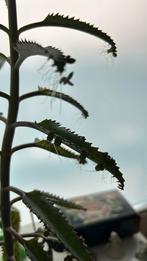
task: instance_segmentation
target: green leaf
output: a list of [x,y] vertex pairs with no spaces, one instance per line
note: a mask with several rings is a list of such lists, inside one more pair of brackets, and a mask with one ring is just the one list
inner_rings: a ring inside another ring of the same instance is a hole
[[38,91],[36,91],[28,93],[25,94],[20,97],[20,101],[25,100],[23,99],[34,97],[32,96],[37,96],[41,95],[53,97],[63,100],[69,103],[74,106],[82,112],[83,117],[87,118],[88,117],[88,113],[82,105],[70,96],[65,94],[61,92],[54,91],[50,89],[41,87],[38,87]]
[[24,240],[20,242],[23,244],[23,245],[29,258],[33,261],[52,261],[52,257],[51,259],[46,250],[45,252],[43,249],[43,246],[40,242],[39,244],[36,238],[34,239],[28,240]]
[[39,44],[35,42],[28,41],[24,40],[26,41],[19,41],[16,46],[16,49],[19,54],[19,56],[16,66],[20,66],[25,59],[31,56],[38,55],[45,56],[49,61],[49,59],[53,59],[54,63],[52,65],[57,67],[57,71],[61,73],[64,71],[64,66],[65,68],[66,63],[71,63],[75,62],[75,60],[69,56],[64,56],[62,52],[58,49],[55,48],[51,46],[43,47]]
[[97,28],[90,24],[79,20],[80,19],[70,18],[67,16],[65,17],[61,15],[57,14],[49,14],[42,22],[42,23],[45,27],[46,25],[53,26],[58,26],[75,29],[90,34],[99,38],[105,41],[112,46],[111,47],[108,51],[109,52],[111,52],[115,57],[116,55],[116,46],[114,42],[111,38],[111,37]]
[[[116,163],[114,159],[109,156],[107,152],[101,152],[95,147],[91,146],[91,143],[87,142],[86,141],[85,137],[81,136],[80,136],[61,126],[60,125],[60,124],[55,121],[49,120],[45,120],[39,123],[36,123],[38,129],[46,134],[53,133],[55,137],[57,136],[61,138],[62,139],[62,143],[69,147],[73,150],[80,153],[82,157],[82,161],[84,162],[85,158],[87,158],[91,160],[97,164],[96,166],[96,170],[102,170],[106,169],[107,170],[118,180],[119,184],[119,188],[122,189],[124,188],[124,179],[122,174],[119,170],[119,168]],[[101,168],[98,168],[100,164]],[[84,153],[84,159],[83,156],[82,156]]]
[[68,223],[59,209],[57,208],[44,197],[41,192],[37,191],[33,191],[33,192],[26,193],[23,198],[23,201],[26,205],[39,219],[39,220],[43,222],[46,228],[53,231],[65,246],[78,260],[83,261],[92,261],[93,259],[90,255],[87,249],[80,238],[78,237],[76,233],[73,229]]
[[40,195],[43,197],[50,202],[50,203],[55,204],[61,207],[76,209],[79,209],[84,211],[85,209],[84,207],[71,201],[67,200],[55,195],[45,192],[42,192],[36,191],[42,194]]
[[99,29],[94,26],[90,24],[79,20],[80,19],[75,19],[74,17],[70,18],[67,15],[66,17],[61,15],[57,13],[58,14],[49,14],[43,21],[32,24],[27,25],[23,27],[19,30],[19,33],[22,33],[23,31],[38,27],[43,26],[52,26],[63,27],[77,30],[90,34],[99,38],[103,40],[110,45],[110,47],[107,51],[107,53],[112,53],[113,57],[117,56],[117,51],[115,43],[111,37]]
[[68,158],[75,159],[79,160],[79,155],[76,155],[75,153],[68,150],[60,146],[57,147],[53,144],[46,140],[40,140],[42,141],[38,141],[36,142],[37,146],[43,149],[58,155],[61,156]]
[[[54,133],[54,135],[59,136],[63,139],[63,144],[66,139],[70,143],[77,143],[78,146],[84,144],[85,140],[86,140],[85,137],[81,136],[78,135],[68,129],[65,128],[60,126],[60,123],[59,123],[55,121],[46,119],[47,120],[40,121],[42,122],[36,123],[36,124],[40,130],[47,134],[51,133],[50,132]],[[68,147],[68,144],[67,145]]]

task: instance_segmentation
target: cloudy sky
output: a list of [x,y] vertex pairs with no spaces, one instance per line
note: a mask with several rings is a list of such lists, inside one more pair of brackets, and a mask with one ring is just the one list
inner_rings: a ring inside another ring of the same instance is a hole
[[[44,46],[50,45],[60,48],[65,54],[70,55],[76,59],[76,64],[67,67],[67,73],[74,70],[73,87],[68,86],[62,87],[62,91],[72,96],[81,102],[89,112],[90,116],[87,120],[83,119],[79,112],[71,106],[49,98],[35,98],[23,102],[20,107],[19,120],[41,121],[46,118],[53,118],[84,136],[102,151],[108,151],[116,160],[126,180],[124,194],[130,202],[134,204],[146,201],[147,197],[146,185],[147,181],[147,141],[146,137],[147,129],[147,119],[146,115],[147,107],[147,75],[146,71],[147,65],[147,51],[146,47],[147,35],[146,27],[147,23],[146,8],[147,10],[147,1],[132,0],[128,1],[114,0],[93,0],[89,1],[79,0],[62,1],[44,0],[40,1],[30,0],[18,0],[18,14],[19,26],[41,20],[46,17],[48,13],[60,13],[78,18],[96,25],[111,36],[115,40],[118,51],[118,57],[114,58],[106,53],[108,46],[101,41],[90,35],[73,30],[61,28],[41,28],[29,31],[21,35],[21,38],[36,41]],[[36,188],[52,192],[66,197],[70,197],[75,195],[96,192],[117,187],[116,183],[108,172],[100,173],[94,172],[94,165],[80,166],[74,161],[66,160],[37,149],[28,149],[14,155],[12,161],[11,184],[20,187],[25,190],[30,190]],[[47,72],[48,66],[43,58],[36,56],[25,61],[21,68],[21,81],[20,92],[25,93],[32,90],[36,90],[38,86],[55,88],[51,70]],[[33,141],[35,137],[44,138],[39,132],[20,128],[16,133],[15,144]],[[6,64],[0,74],[0,86],[1,90],[9,92],[9,69]],[[8,40],[5,34],[1,33],[0,51],[9,54]],[[7,11],[4,1],[0,0],[1,15],[0,23],[7,24]],[[6,101],[1,100],[1,110],[6,116],[7,106]],[[1,141],[4,128],[4,124],[0,123]],[[25,222],[29,221],[26,217]]]

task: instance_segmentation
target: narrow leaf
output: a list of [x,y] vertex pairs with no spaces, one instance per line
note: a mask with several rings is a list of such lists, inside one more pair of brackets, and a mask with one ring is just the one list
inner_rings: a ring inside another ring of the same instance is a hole
[[23,99],[34,97],[32,96],[37,96],[41,95],[53,97],[63,100],[69,103],[74,106],[81,111],[81,112],[83,116],[83,117],[87,118],[88,117],[88,113],[82,105],[70,96],[65,94],[61,92],[54,91],[50,89],[41,87],[38,87],[38,91],[36,91],[28,93],[25,94],[20,97],[20,101],[25,100]]
[[53,153],[59,155],[57,156],[62,156],[67,158],[76,159],[78,160],[79,158],[79,156],[69,150],[66,149],[60,146],[56,147],[55,145],[51,143],[46,140],[39,140],[41,141],[37,141],[36,144],[41,148]]
[[51,46],[43,47],[39,44],[35,42],[28,41],[24,40],[26,41],[19,41],[16,46],[16,49],[19,54],[19,56],[16,66],[20,66],[25,59],[31,56],[38,55],[44,56],[47,57],[48,60],[51,59],[54,61],[53,66],[55,66],[57,67],[57,71],[61,73],[64,71],[64,66],[65,68],[66,63],[71,63],[75,62],[75,60],[69,56],[64,56],[62,52],[58,49],[55,48]]
[[[47,134],[52,133],[55,135],[53,136],[58,136],[62,139],[62,143],[74,150],[82,155],[83,154],[85,154],[85,157],[91,160],[97,164],[98,166],[96,166],[96,170],[102,170],[106,169],[107,170],[118,180],[120,189],[123,189],[124,185],[124,179],[121,172],[120,173],[119,168],[116,163],[115,160],[110,157],[107,152],[102,152],[98,151],[98,149],[90,145],[92,144],[88,142],[87,143],[85,137],[80,136],[63,127],[58,123],[54,121],[50,120],[45,120],[37,124],[39,130]],[[103,166],[99,169],[98,167],[100,163],[101,166]]]
[[24,197],[23,196],[23,201],[26,205],[39,219],[39,220],[43,222],[46,228],[53,231],[65,246],[75,257],[81,261],[91,261],[93,260],[88,251],[81,240],[73,229],[68,223],[59,209],[57,208],[44,197],[41,192],[37,191],[33,191],[33,192],[26,193]]
[[98,28],[90,24],[79,20],[80,19],[76,19],[73,17],[71,18],[67,16],[66,17],[61,15],[57,13],[58,14],[49,14],[43,21],[27,25],[23,27],[19,30],[19,33],[22,33],[23,31],[38,27],[45,26],[52,26],[63,27],[77,30],[90,34],[99,38],[103,40],[110,45],[110,47],[107,51],[107,53],[112,53],[113,57],[117,56],[117,51],[115,43],[111,37],[102,31]]
[[71,201],[67,200],[55,195],[45,192],[41,192],[41,196],[43,197],[51,203],[55,204],[61,207],[76,209],[84,210],[86,209],[82,206]]
[[49,25],[50,26],[58,26],[75,29],[90,34],[99,38],[105,41],[109,44],[111,45],[111,47],[108,51],[110,54],[110,52],[114,55],[112,56],[116,56],[117,52],[115,43],[114,42],[111,38],[111,37],[97,28],[90,24],[79,20],[80,19],[70,18],[67,16],[65,17],[59,14],[49,14],[42,22],[43,25],[45,26]]

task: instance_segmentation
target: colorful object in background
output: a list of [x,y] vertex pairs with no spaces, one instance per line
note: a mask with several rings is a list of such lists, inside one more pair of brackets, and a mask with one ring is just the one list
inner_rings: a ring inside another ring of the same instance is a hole
[[109,238],[112,231],[117,232],[120,237],[128,236],[138,232],[139,230],[140,218],[139,216],[130,205],[124,198],[117,190],[93,194],[72,198],[72,201],[82,206],[88,210],[85,211],[81,210],[67,209],[63,210],[69,221],[75,228],[79,235],[82,235],[89,246],[93,246],[99,243],[106,242]]

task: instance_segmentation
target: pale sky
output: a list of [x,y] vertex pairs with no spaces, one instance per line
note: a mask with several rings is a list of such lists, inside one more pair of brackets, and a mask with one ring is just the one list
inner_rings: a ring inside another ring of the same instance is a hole
[[[114,58],[106,55],[107,46],[100,40],[90,35],[69,29],[47,28],[41,28],[29,31],[20,37],[39,42],[44,46],[52,45],[77,59],[76,63],[67,69],[74,72],[73,80],[74,87],[65,87],[61,90],[78,99],[88,110],[91,116],[86,120],[82,119],[80,113],[69,105],[64,104],[57,101],[52,101],[48,98],[37,98],[21,104],[19,119],[38,121],[47,118],[53,118],[86,137],[103,151],[108,151],[116,160],[126,179],[124,194],[130,202],[134,204],[147,200],[146,184],[147,180],[147,152],[147,142],[146,138],[147,126],[146,112],[147,108],[147,91],[146,87],[147,79],[147,50],[146,46],[147,36],[147,18],[146,14],[147,6],[146,0],[141,1],[133,0],[93,0],[89,1],[79,0],[62,1],[48,0],[37,1],[33,0],[18,0],[18,17],[20,26],[44,19],[48,13],[60,13],[78,18],[96,25],[111,36],[115,40],[118,50],[118,57]],[[67,197],[75,195],[96,192],[107,189],[117,188],[116,182],[111,180],[109,172],[99,173],[92,172],[94,165],[81,167],[75,162],[62,159],[42,151],[30,149],[19,152],[13,157],[11,179],[13,185],[29,190],[37,188],[52,192]],[[33,57],[24,62],[21,71],[21,92],[26,92],[37,89],[38,85],[43,86],[51,86],[50,76],[39,70],[45,59],[38,57]],[[33,131],[20,129],[16,133],[19,139],[15,139],[15,143],[31,142],[35,137],[44,138],[43,134]],[[9,91],[8,72],[8,65],[0,73],[0,82],[1,90]],[[7,10],[3,0],[0,4],[1,12],[0,23],[7,24],[6,14]],[[7,36],[1,32],[0,52],[4,51],[8,52]],[[1,99],[1,112],[6,111],[6,102]],[[5,127],[0,123],[1,134]],[[28,217],[24,222],[28,223]]]

